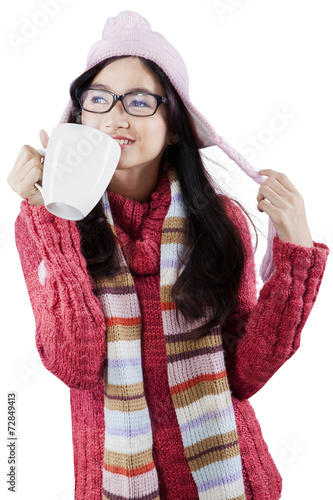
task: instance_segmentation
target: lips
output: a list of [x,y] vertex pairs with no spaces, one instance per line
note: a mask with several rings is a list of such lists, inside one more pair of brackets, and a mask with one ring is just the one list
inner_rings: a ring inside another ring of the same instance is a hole
[[111,136],[113,139],[117,141],[120,146],[123,146],[133,144],[135,141],[125,136]]

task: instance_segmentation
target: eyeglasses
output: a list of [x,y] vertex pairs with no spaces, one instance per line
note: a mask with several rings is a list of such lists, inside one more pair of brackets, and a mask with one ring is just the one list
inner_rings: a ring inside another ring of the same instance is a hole
[[157,109],[161,103],[168,104],[168,99],[164,97],[150,93],[140,92],[132,92],[121,95],[117,95],[107,90],[89,88],[87,89],[81,89],[76,91],[76,95],[79,101],[81,108],[88,112],[97,113],[105,113],[110,111],[118,100],[121,101],[124,111],[130,115],[146,117],[154,115]]

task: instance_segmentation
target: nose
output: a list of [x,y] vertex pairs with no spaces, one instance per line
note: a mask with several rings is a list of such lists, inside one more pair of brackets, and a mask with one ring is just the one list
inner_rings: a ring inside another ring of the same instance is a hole
[[128,120],[128,114],[126,113],[120,100],[118,100],[113,106],[109,112],[102,114],[105,127],[122,128],[127,128],[129,123]]

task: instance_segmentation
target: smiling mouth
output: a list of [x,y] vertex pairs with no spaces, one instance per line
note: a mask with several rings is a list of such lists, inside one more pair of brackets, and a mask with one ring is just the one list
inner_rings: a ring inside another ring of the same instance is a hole
[[120,139],[113,139],[120,145],[126,145],[134,143],[135,141]]

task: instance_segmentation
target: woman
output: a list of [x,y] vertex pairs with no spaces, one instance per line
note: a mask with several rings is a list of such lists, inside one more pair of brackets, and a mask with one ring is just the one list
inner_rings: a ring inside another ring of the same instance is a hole
[[[45,367],[70,387],[74,454],[76,499],[279,499],[283,481],[271,457],[249,400],[299,347],[300,334],[316,298],[326,264],[328,247],[312,241],[301,196],[285,175],[264,169],[265,182],[211,127],[189,100],[186,68],[177,51],[159,34],[151,31],[149,23],[133,12],[125,12],[107,20],[102,39],[90,49],[86,71],[71,84],[71,98],[61,120],[91,126],[108,134],[121,144],[120,162],[100,202],[85,219],[77,223],[55,217],[47,211],[34,184],[42,178],[41,157],[35,149],[24,145],[8,178],[10,186],[24,199],[16,224],[16,241],[36,321],[36,344]],[[261,183],[258,195],[258,209],[267,213],[276,231],[272,247],[273,267],[268,259],[264,267],[266,282],[257,300],[254,258],[248,223],[241,209],[228,197],[218,193],[203,166],[199,149],[216,144],[224,150],[252,177]],[[41,132],[42,145],[47,147],[47,133]]]

